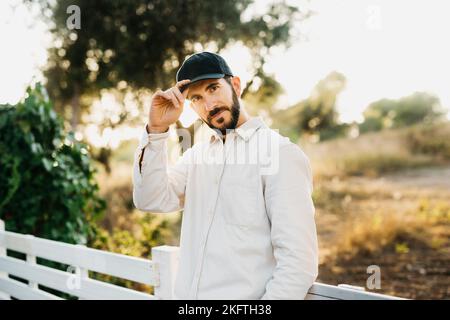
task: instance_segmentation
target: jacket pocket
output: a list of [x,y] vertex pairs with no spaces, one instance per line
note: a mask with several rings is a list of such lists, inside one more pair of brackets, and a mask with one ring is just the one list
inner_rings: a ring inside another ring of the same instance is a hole
[[258,219],[258,193],[259,188],[257,180],[258,176],[254,174],[253,170],[237,170],[237,169],[230,172],[224,178],[221,185],[221,200],[223,211],[224,219],[227,224],[241,226],[255,226],[261,223]]

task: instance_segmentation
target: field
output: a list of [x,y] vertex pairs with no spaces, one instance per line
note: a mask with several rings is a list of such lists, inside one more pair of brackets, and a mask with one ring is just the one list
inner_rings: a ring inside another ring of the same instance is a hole
[[[343,283],[365,287],[368,276],[367,266],[378,265],[381,271],[381,289],[372,291],[416,299],[445,299],[450,297],[450,168],[445,141],[450,137],[448,124],[431,128],[420,126],[406,129],[367,134],[354,139],[343,139],[315,145],[305,145],[304,149],[310,157],[315,175],[315,193],[316,217],[320,246],[320,266],[319,281],[332,284]],[[429,145],[442,141],[442,148],[430,150]]]

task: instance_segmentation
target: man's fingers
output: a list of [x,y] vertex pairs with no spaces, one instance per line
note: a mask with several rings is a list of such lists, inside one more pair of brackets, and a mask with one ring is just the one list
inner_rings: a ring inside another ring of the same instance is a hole
[[189,87],[188,87],[186,88],[182,91],[183,98],[184,97],[186,100],[189,92]]
[[182,81],[177,82],[175,86],[179,88],[182,86],[183,86],[189,83],[191,80],[187,79],[183,80],[180,80]]
[[181,91],[182,87],[187,84],[191,81],[187,79],[185,80],[179,81],[175,86],[165,91],[161,91],[161,90],[156,91],[153,97],[159,97],[157,96],[164,98],[164,99],[172,102],[173,106],[177,108],[182,107],[187,96],[188,90],[188,89],[184,90],[182,94]]
[[174,92],[173,90],[170,90],[169,94],[170,94],[172,102],[175,108],[179,108],[180,106],[180,102],[177,98],[177,97]]
[[160,93],[160,96],[164,98],[166,100],[172,103],[174,107],[177,107],[178,101],[174,95],[173,94],[172,95],[170,90],[163,92]]
[[191,80],[187,79],[185,80],[180,81],[175,85],[176,89],[177,87],[186,99],[187,96],[187,91],[188,89],[187,84],[189,84]]
[[152,98],[159,97],[157,96],[162,96],[163,98],[163,92],[162,90],[158,90],[153,94]]
[[160,92],[159,95],[160,96],[164,98],[166,100],[171,100],[171,94],[170,96],[169,92]]
[[180,103],[180,104],[184,104],[185,97],[183,96],[178,88],[179,87],[175,87],[174,86],[173,91],[177,98]]

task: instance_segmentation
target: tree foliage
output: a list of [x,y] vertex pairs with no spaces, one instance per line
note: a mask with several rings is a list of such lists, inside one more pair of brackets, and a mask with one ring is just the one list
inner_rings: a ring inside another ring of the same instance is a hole
[[381,99],[370,104],[364,113],[364,121],[360,126],[360,132],[377,131],[387,128],[397,128],[409,126],[421,122],[430,123],[440,118],[444,115],[439,98],[433,95],[423,92],[417,92],[397,100],[389,99]]
[[[291,38],[291,26],[296,20],[306,18],[309,14],[300,12],[298,8],[281,2],[272,5],[265,14],[244,20],[241,16],[253,1],[249,0],[211,1],[185,0],[149,1],[139,0],[115,1],[61,0],[52,5],[43,2],[43,6],[51,10],[52,31],[57,45],[49,50],[49,63],[45,72],[48,82],[47,87],[51,96],[58,104],[58,108],[71,105],[74,109],[77,104],[89,106],[89,100],[83,99],[87,96],[98,95],[101,89],[115,88],[126,85],[135,89],[144,88],[155,89],[159,87],[163,88],[173,84],[176,71],[186,56],[195,52],[202,46],[214,43],[219,51],[231,43],[239,41],[253,52],[255,73],[262,71],[268,48],[278,45],[288,45]],[[69,30],[66,25],[68,14],[66,10],[69,5],[78,5],[81,10],[81,30]],[[80,116],[74,111],[71,118]]]
[[0,218],[6,221],[6,228],[10,231],[30,234],[64,242],[85,244],[91,233],[90,221],[99,216],[104,207],[104,203],[97,195],[98,186],[94,181],[94,171],[91,166],[86,146],[78,142],[70,135],[64,133],[61,119],[54,111],[44,88],[38,84],[35,89],[28,89],[26,99],[16,105],[0,105],[0,185]]
[[319,81],[313,89],[309,97],[290,107],[277,113],[274,118],[274,123],[276,127],[281,129],[280,131],[295,140],[302,135],[315,135],[319,140],[323,140],[339,136],[346,130],[347,126],[338,123],[338,114],[336,108],[336,100],[339,93],[345,88],[346,82],[345,76],[338,72],[332,72],[323,79]]

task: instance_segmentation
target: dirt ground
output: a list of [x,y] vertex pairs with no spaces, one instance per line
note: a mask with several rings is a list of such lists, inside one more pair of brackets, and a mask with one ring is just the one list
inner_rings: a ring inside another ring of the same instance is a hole
[[381,289],[367,290],[373,292],[398,296],[410,299],[450,299],[450,251],[448,246],[446,250],[438,251],[428,246],[419,240],[403,235],[399,240],[408,242],[412,249],[407,254],[398,254],[393,245],[385,247],[375,254],[361,253],[352,257],[342,257],[330,263],[321,264],[318,281],[330,284],[348,284],[365,287],[367,279],[370,275],[366,272],[369,265],[379,265],[381,272]]
[[[450,166],[409,170],[375,178],[353,177],[342,180],[320,181],[316,187],[325,190],[327,197],[316,205],[316,219],[319,237],[320,263],[319,282],[331,284],[349,284],[365,287],[368,276],[367,267],[371,265],[378,265],[381,270],[381,289],[371,291],[414,299],[450,299],[450,226],[448,222],[434,227],[429,234],[436,231],[446,240],[437,248],[430,245],[426,238],[427,234],[414,234],[406,233],[397,235],[394,240],[382,246],[375,252],[364,250],[351,254],[333,255],[333,250],[341,237],[345,236],[344,232],[351,232],[348,226],[362,215],[369,216],[377,211],[387,215],[400,214],[416,209],[421,201],[426,200],[429,204],[444,203],[450,204]],[[402,244],[406,249],[402,250]]]

